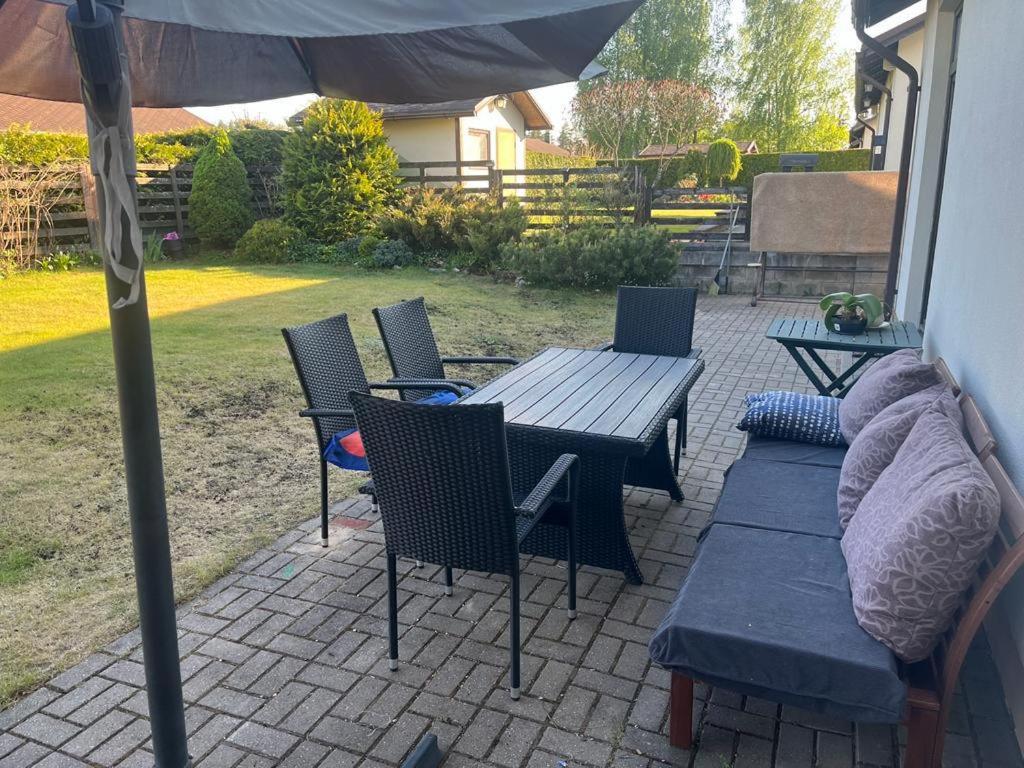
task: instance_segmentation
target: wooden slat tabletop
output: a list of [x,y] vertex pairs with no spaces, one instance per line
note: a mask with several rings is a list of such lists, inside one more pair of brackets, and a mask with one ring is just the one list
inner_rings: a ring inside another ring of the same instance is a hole
[[923,339],[919,330],[913,323],[903,321],[891,323],[887,328],[867,330],[857,335],[838,334],[829,330],[821,320],[784,318],[773,321],[765,335],[784,344],[794,344],[821,349],[881,352],[885,353],[906,349],[915,349],[923,346]]
[[459,401],[466,404],[496,402],[504,403],[506,423],[512,425],[574,433],[584,437],[631,443],[631,452],[642,452],[652,443],[704,367],[703,360],[695,359],[552,347],[545,350]]

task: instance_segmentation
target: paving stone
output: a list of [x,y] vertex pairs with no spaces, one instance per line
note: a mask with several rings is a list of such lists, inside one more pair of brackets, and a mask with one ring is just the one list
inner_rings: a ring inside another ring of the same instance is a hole
[[70,756],[55,752],[51,753],[42,760],[35,764],[34,768],[87,768],[87,764],[76,759]]
[[552,752],[589,765],[601,766],[607,763],[612,752],[612,748],[608,744],[591,739],[583,738],[575,734],[552,727],[548,727],[544,731],[539,744],[540,747]]
[[11,730],[18,735],[36,741],[51,747],[58,747],[76,735],[81,730],[78,726],[42,713],[36,713],[20,723]]
[[229,738],[231,742],[247,749],[276,758],[280,758],[290,750],[300,739],[285,732],[252,722],[245,722]]
[[73,755],[84,757],[107,741],[134,719],[131,715],[117,711],[112,711],[86,728],[63,746],[63,750]]
[[150,726],[147,721],[139,720],[133,720],[129,725],[107,740],[96,750],[88,755],[88,760],[103,766],[114,766],[142,743],[150,737]]
[[26,742],[4,757],[3,764],[3,768],[27,768],[38,763],[38,761],[50,753],[49,749],[39,744]]
[[0,731],[11,729],[15,724],[20,722],[45,706],[58,697],[59,694],[44,687],[34,691],[6,710],[0,713]]

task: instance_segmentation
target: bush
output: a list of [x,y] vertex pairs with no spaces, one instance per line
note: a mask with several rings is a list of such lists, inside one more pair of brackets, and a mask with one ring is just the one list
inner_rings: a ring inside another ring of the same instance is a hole
[[[870,170],[871,156],[871,149],[857,149],[816,152],[820,160],[815,170],[819,172],[844,171],[863,171]],[[742,162],[742,168],[736,179],[736,184],[750,188],[754,177],[760,173],[779,172],[780,153],[744,154]]]
[[468,203],[465,225],[465,234],[460,250],[467,250],[470,257],[463,261],[462,266],[473,271],[492,273],[499,265],[501,258],[500,248],[507,243],[519,242],[528,226],[527,214],[514,198],[507,200],[503,207],[499,207],[492,198],[478,198]]
[[735,180],[742,167],[740,151],[734,141],[726,138],[720,138],[710,144],[706,159],[705,180],[707,184],[721,187],[724,182],[730,182]]
[[257,263],[285,263],[295,260],[296,250],[304,241],[301,232],[296,228],[281,219],[264,219],[255,222],[239,240],[235,249],[235,256],[241,260]]
[[502,247],[501,252],[508,268],[519,274],[530,283],[542,287],[564,286],[593,289],[609,289],[619,285],[664,285],[670,282],[676,267],[677,255],[666,232],[654,227],[627,225],[611,229],[591,224],[577,229],[544,231],[535,236]]
[[46,165],[57,161],[72,160],[84,161],[88,156],[88,145],[86,136],[81,134],[44,133],[31,131],[29,126],[13,125],[0,132],[0,163],[15,165]]
[[286,218],[312,239],[331,243],[372,231],[378,218],[395,199],[398,185],[396,155],[387,142],[380,115],[362,103],[335,99],[322,99],[308,107],[303,124],[285,139],[283,149],[283,199]]
[[597,166],[597,159],[591,156],[574,155],[566,156],[554,155],[546,153],[527,150],[526,155],[526,168],[532,169],[588,168]]
[[218,131],[200,154],[195,166],[189,200],[189,225],[204,245],[219,247],[232,247],[253,224],[252,195],[248,184],[245,167],[233,152],[226,132]]
[[465,241],[468,209],[465,193],[459,188],[438,189],[420,189],[406,195],[396,207],[381,217],[377,223],[381,232],[386,238],[403,241],[416,252],[445,251],[457,251]]
[[406,243],[396,240],[386,240],[377,242],[370,255],[369,262],[365,266],[384,269],[408,266],[416,262],[415,254]]

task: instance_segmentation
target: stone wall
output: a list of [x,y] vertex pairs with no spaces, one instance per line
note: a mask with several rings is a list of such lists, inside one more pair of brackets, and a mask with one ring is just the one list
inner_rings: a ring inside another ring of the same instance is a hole
[[[888,254],[833,255],[825,254],[780,254],[770,253],[767,261],[769,265],[765,282],[765,296],[776,296],[816,298],[836,291],[871,292],[881,297],[884,291]],[[721,260],[721,252],[686,248],[681,250],[677,275],[678,284],[706,289],[717,271]],[[759,279],[759,270],[748,265],[758,262],[758,254],[749,252],[744,245],[732,252],[728,272],[730,294],[752,293],[755,281]]]

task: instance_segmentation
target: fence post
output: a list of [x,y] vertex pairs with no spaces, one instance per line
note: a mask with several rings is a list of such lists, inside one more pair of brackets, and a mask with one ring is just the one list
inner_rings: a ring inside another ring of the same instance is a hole
[[172,197],[177,231],[180,236],[184,237],[184,226],[181,202],[179,192],[176,168],[173,166],[168,166],[172,193]]
[[650,191],[647,186],[644,176],[639,166],[633,166],[635,196],[634,213],[634,220],[636,224],[643,225],[650,222],[652,203]]
[[83,198],[83,204],[88,231],[90,249],[96,251],[101,250],[101,241],[99,227],[99,217],[95,181],[90,165],[86,163],[80,166],[79,171],[80,184]]
[[492,167],[489,171],[489,190],[494,196],[499,209],[503,208],[504,201],[503,176],[501,168]]

